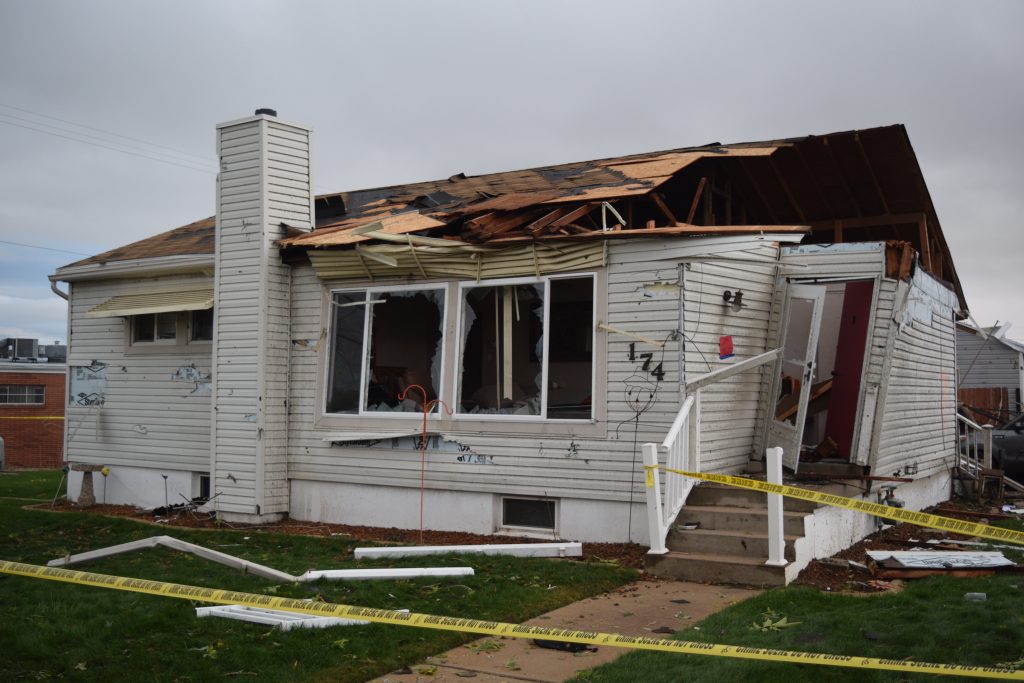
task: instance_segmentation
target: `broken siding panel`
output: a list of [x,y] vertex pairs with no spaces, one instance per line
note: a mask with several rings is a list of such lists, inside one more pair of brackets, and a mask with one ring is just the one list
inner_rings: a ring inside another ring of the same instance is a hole
[[955,303],[949,296],[939,301],[917,282],[922,279],[935,280],[919,272],[914,275],[915,284],[910,287],[905,306],[894,312],[896,320],[890,323],[893,337],[891,362],[887,364],[885,401],[882,410],[878,452],[873,467],[873,473],[886,474],[916,462],[920,471],[917,476],[925,476],[948,469],[956,448],[955,327],[952,310]]
[[[209,378],[211,370],[211,354],[209,344],[188,345],[179,337],[180,344],[168,345],[152,344],[129,348],[127,318],[86,318],[87,311],[114,296],[137,293],[143,288],[168,289],[178,285],[192,287],[211,284],[210,278],[196,275],[132,280],[117,280],[75,283],[69,303],[70,344],[68,362],[71,367],[92,365],[94,361],[106,365],[106,380],[103,392],[105,404],[95,407],[69,405],[66,412],[69,429],[66,451],[69,461],[122,466],[145,467],[202,472],[209,470],[210,397],[196,382],[173,379],[183,367],[194,367],[202,377]],[[178,331],[182,335],[185,326],[183,319]]]

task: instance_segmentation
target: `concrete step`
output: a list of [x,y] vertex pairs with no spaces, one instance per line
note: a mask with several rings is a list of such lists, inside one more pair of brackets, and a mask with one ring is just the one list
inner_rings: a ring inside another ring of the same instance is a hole
[[757,559],[732,555],[724,555],[671,551],[663,555],[646,555],[645,567],[647,571],[658,576],[684,580],[764,587],[785,585],[784,567],[771,567],[764,564],[764,559]]
[[[666,544],[669,550],[689,553],[697,553],[721,555],[740,556],[764,560],[768,557],[768,536],[766,528],[763,532],[704,529],[683,530],[674,525],[666,540]],[[791,561],[795,559],[794,543],[801,536],[795,535],[784,536],[785,544],[784,558]]]
[[[687,499],[686,506],[694,505],[705,506],[720,505],[761,509],[766,508],[766,494],[751,490],[713,484],[697,486],[692,489]],[[813,502],[793,498],[783,497],[784,509],[810,513],[819,506]]]
[[[739,531],[748,531],[758,533],[766,533],[768,528],[767,508],[756,509],[747,507],[716,505],[706,506],[686,504],[683,508],[672,527],[694,522],[698,523],[698,528],[703,529]],[[804,518],[807,513],[796,511],[783,511],[783,534],[801,536],[804,532]]]

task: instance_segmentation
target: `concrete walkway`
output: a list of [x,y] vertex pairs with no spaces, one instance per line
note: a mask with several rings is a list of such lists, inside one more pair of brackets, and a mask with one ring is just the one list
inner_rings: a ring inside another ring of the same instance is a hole
[[[678,631],[727,606],[758,594],[759,590],[646,578],[611,592],[568,605],[531,620],[526,624],[668,638],[667,629]],[[485,638],[430,658],[404,672],[398,671],[376,679],[370,683],[459,682],[471,679],[478,683],[518,682],[555,683],[567,680],[579,672],[613,660],[629,651],[622,648],[602,647],[596,652],[571,653],[537,647],[532,640],[512,638]]]

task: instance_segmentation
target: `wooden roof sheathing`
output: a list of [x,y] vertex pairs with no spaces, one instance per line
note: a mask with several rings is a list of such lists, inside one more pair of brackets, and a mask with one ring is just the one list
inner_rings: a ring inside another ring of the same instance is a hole
[[282,240],[282,245],[310,247],[341,246],[372,239],[372,234],[361,234],[352,231],[379,223],[379,231],[386,234],[398,235],[421,231],[444,226],[444,222],[416,212],[407,212],[377,219],[373,218],[364,218],[323,227],[313,231]]

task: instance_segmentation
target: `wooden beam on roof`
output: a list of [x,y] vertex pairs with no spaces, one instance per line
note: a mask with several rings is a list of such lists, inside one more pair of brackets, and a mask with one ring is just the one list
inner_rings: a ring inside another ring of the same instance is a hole
[[835,220],[833,230],[833,243],[839,244],[844,242],[843,237],[844,221],[840,220]]
[[649,195],[650,197],[659,209],[665,216],[668,220],[670,224],[678,222],[676,218],[659,192],[653,190]]
[[567,207],[560,207],[549,212],[527,225],[525,231],[535,235],[539,233],[548,225],[569,211]]
[[822,137],[821,140],[835,169],[845,193],[853,205],[858,217],[863,215],[863,211],[856,199],[842,170],[837,160],[827,137]]
[[929,241],[927,220],[926,216],[922,213],[918,222],[919,238],[921,247],[920,250],[922,260],[926,271],[933,272],[932,259],[932,252]]
[[813,173],[808,164],[806,158],[802,153],[800,145],[794,145],[793,147],[807,175],[811,179],[811,183],[815,190],[819,198],[831,215],[836,215],[836,211],[828,200],[819,182],[817,174]]
[[869,176],[881,201],[883,208],[886,213],[891,213],[890,207],[885,195],[881,187],[876,174],[864,147],[859,133],[855,133],[854,138],[861,158],[867,168]]
[[588,214],[594,208],[594,204],[588,203],[580,206],[570,211],[564,215],[551,222],[548,227],[552,229],[558,228],[567,225]]
[[705,186],[707,182],[707,177],[701,177],[695,192],[687,217],[686,223],[692,224]]
[[[756,227],[745,225],[732,225],[710,226],[696,225],[681,223],[677,223],[670,227],[674,234],[742,234],[756,232],[804,233],[808,231],[807,226],[760,226]],[[665,231],[670,228],[660,228]]]
[[855,228],[873,227],[887,225],[918,224],[924,214],[918,213],[904,213],[900,214],[882,214],[871,216],[848,217],[819,221],[814,221],[809,224],[815,228],[832,228],[837,220],[841,221],[844,229]]
[[806,223],[807,221],[806,217],[791,191],[783,176],[779,170],[773,156],[768,157],[769,163],[776,178],[782,187],[789,201],[795,210],[801,222]]
[[745,158],[739,158],[739,165],[745,176],[767,212],[773,223],[779,223],[778,219],[760,188],[754,179],[747,166],[748,162]]
[[756,225],[710,226],[679,224],[671,226],[627,229],[614,231],[591,231],[575,235],[540,235],[534,238],[518,235],[497,238],[490,244],[501,244],[539,240],[562,240],[655,237],[703,235],[714,236],[739,235],[749,235],[753,237],[764,235],[801,235],[809,232],[809,227],[800,225]]

